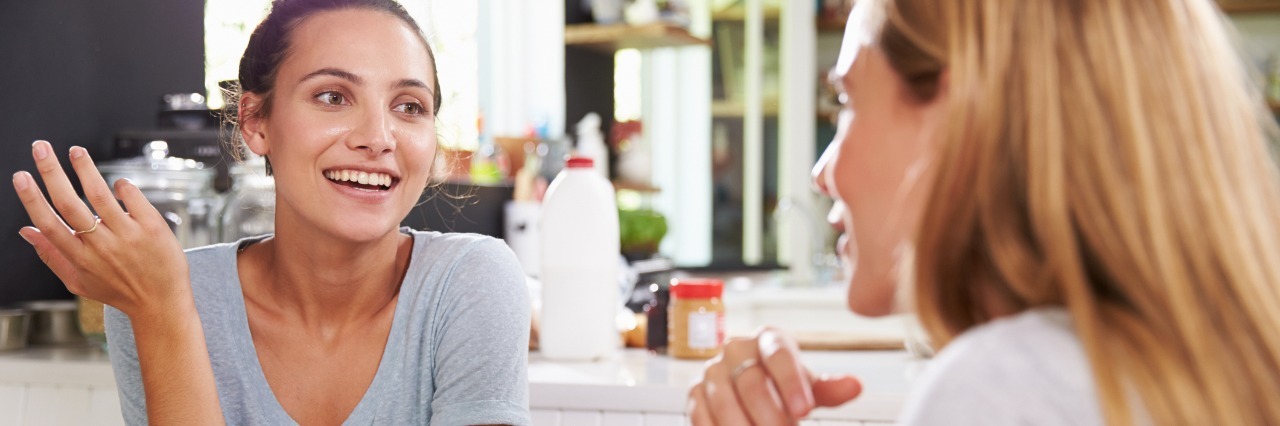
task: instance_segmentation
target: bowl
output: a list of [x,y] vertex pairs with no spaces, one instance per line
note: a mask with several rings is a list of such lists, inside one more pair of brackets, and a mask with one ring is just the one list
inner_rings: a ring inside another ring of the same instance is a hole
[[77,302],[73,300],[47,300],[23,303],[22,308],[30,313],[30,326],[29,343],[36,345],[63,345],[84,343],[85,339],[79,328],[79,319],[77,315]]
[[24,310],[20,309],[0,309],[0,351],[14,350],[25,348],[27,344],[30,322],[28,313]]

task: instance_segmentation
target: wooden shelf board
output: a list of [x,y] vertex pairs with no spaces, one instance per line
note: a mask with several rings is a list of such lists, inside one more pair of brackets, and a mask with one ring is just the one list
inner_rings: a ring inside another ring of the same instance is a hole
[[[746,10],[742,7],[732,7],[713,12],[712,17],[712,21],[745,21],[746,15]],[[778,7],[766,7],[763,12],[763,16],[766,21],[779,19],[781,15],[781,9]]]
[[845,29],[847,20],[843,19],[823,19],[819,18],[816,25],[818,31],[823,32],[843,32]]
[[634,26],[624,24],[612,25],[578,24],[565,26],[565,44],[604,52],[612,52],[624,49],[645,49],[702,45],[710,46],[710,41],[692,35],[686,29],[673,25],[661,23]]
[[661,191],[660,188],[647,184],[643,183],[620,181],[612,181],[616,191],[617,190],[627,190],[645,193],[657,193]]
[[[746,109],[745,103],[739,101],[721,100],[713,100],[711,107],[712,117],[741,117],[745,115]],[[777,116],[779,108],[777,100],[766,100],[762,106],[762,111],[764,116]]]
[[1280,1],[1274,0],[1238,0],[1236,1],[1218,2],[1223,11],[1230,14],[1242,13],[1280,12]]

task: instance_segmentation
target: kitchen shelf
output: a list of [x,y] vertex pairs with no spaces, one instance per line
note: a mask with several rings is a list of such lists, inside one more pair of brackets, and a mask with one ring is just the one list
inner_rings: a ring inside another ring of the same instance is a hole
[[[712,12],[712,21],[745,21],[746,15],[745,7],[731,7],[723,10]],[[763,14],[765,20],[778,20],[781,15],[781,8],[777,7],[765,7]]]
[[816,25],[818,32],[842,32],[845,30],[847,19],[839,18],[818,18]]
[[1218,3],[1224,12],[1229,13],[1251,13],[1274,12],[1280,12],[1280,1],[1276,0],[1220,0]]
[[[745,115],[746,109],[746,104],[740,101],[714,100],[711,105],[712,117],[741,117]],[[773,117],[778,115],[779,108],[777,99],[770,100],[766,99],[762,106],[762,111],[765,116]]]
[[657,193],[662,191],[658,188],[649,184],[633,182],[619,181],[612,181],[616,191],[617,190],[627,190],[644,193]]
[[567,25],[565,29],[565,46],[574,46],[604,52],[613,52],[624,49],[645,49],[690,46],[710,46],[710,41],[692,35],[684,28],[674,25],[662,23],[638,25],[617,24],[613,25],[581,24]]

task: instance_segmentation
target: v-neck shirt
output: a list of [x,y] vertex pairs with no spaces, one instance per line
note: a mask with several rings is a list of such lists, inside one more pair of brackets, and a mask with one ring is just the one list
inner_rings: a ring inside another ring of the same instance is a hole
[[[389,335],[372,382],[343,424],[350,425],[387,424],[530,424],[528,408],[527,354],[530,313],[529,299],[520,264],[502,241],[477,235],[412,231],[404,229],[414,240],[410,263],[401,284]],[[194,299],[202,323],[222,410],[228,425],[287,425],[296,423],[284,410],[266,380],[251,336],[237,264],[237,249],[263,237],[187,250]],[[109,351],[120,394],[122,410],[127,424],[146,424],[145,400],[132,327],[124,313],[108,307],[105,314]]]

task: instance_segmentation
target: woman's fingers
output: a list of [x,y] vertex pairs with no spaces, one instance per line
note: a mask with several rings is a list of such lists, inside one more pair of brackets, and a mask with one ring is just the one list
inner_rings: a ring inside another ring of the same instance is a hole
[[852,376],[842,375],[840,376],[821,376],[811,379],[812,390],[816,405],[823,407],[833,407],[841,405],[850,401],[858,396],[862,390],[860,381]]
[[35,226],[41,230],[43,234],[64,252],[80,242],[74,238],[70,230],[47,202],[33,178],[29,173],[23,171],[14,174],[13,185],[25,209]]
[[79,177],[85,197],[105,223],[113,227],[118,227],[124,225],[125,214],[111,190],[106,183],[85,149],[77,146],[70,149],[69,155],[71,164]]
[[[127,179],[117,179],[114,184],[115,193],[123,203],[129,214],[132,218],[145,228],[149,226],[163,226],[166,230],[168,226],[158,210],[153,206],[140,189]],[[157,230],[160,228],[154,228],[151,230]]]
[[[45,141],[36,141],[33,145],[33,155],[37,168],[48,191],[53,205],[61,215],[64,222],[75,230],[88,230],[95,224],[97,220],[85,204],[80,200],[61,166],[53,152],[51,145]],[[41,227],[46,232],[50,231]]]
[[712,361],[704,372],[703,380],[701,384],[707,405],[716,424],[723,425],[749,425],[754,424],[749,420],[749,416],[742,406],[744,402],[749,404],[753,402],[739,400],[738,391],[733,383],[732,372],[733,367],[744,358],[740,354],[737,358],[728,356],[728,345],[726,345],[726,352]]
[[47,265],[72,293],[82,296],[83,292],[76,269],[67,258],[47,237],[34,227],[24,227],[18,232],[22,238],[32,245],[40,259]]
[[794,420],[784,410],[784,406],[763,366],[758,364],[747,363],[733,379],[738,395],[755,425],[782,425],[795,424]]
[[797,342],[775,330],[766,328],[758,333],[757,339],[759,356],[763,361],[763,367],[786,407],[790,417],[798,419],[807,416],[814,406],[814,397],[809,382],[809,374],[799,358],[800,351]]
[[688,399],[687,411],[688,417],[692,426],[714,426],[716,424],[709,408],[703,385],[699,384],[692,387]]

